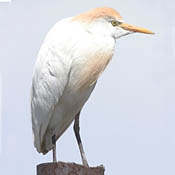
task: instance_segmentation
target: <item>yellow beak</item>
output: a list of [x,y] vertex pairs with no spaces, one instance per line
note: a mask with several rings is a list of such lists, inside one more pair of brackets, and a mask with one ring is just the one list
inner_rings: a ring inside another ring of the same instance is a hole
[[123,23],[119,25],[121,27],[126,30],[132,31],[135,32],[143,33],[148,34],[155,34],[155,33],[151,31],[144,28],[138,27],[131,25],[130,25],[126,23]]

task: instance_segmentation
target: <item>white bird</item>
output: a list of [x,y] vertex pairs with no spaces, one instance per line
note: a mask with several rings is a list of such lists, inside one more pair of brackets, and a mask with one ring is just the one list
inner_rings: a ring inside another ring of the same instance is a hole
[[32,126],[34,137],[34,144],[38,152],[44,154],[53,149],[53,161],[56,162],[56,142],[74,120],[74,130],[79,147],[83,164],[88,167],[88,163],[83,148],[79,132],[79,120],[80,112],[93,90],[99,77],[110,61],[113,56],[116,40],[121,37],[136,32],[150,34],[154,33],[146,29],[129,25],[125,22],[117,11],[111,8],[105,7],[100,8],[96,8],[76,16],[64,19],[56,23],[47,35],[39,52],[37,60],[34,69],[31,94],[31,104]]

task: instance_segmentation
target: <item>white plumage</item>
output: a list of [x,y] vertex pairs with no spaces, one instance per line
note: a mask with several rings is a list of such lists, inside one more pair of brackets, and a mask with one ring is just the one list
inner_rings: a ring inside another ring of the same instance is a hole
[[[34,144],[38,151],[44,154],[53,148],[53,142],[52,137],[54,134],[57,140],[69,126],[75,118],[89,97],[95,86],[97,80],[111,59],[114,51],[115,43],[116,39],[127,34],[134,33],[131,29],[126,30],[126,26],[115,26],[111,25],[111,20],[120,20],[120,24],[122,23],[119,15],[115,10],[108,8],[98,8],[82,15],[75,17],[65,19],[55,24],[46,37],[39,52],[37,60],[34,69],[32,85],[31,102],[32,120],[32,124],[34,136]],[[115,16],[110,16],[116,14]]]
[[[40,50],[34,70],[32,93],[32,109],[33,129],[35,137],[35,145],[39,153],[40,152],[46,152],[52,149],[52,144],[51,135],[56,134],[58,139],[59,137],[71,123],[76,115],[81,109],[84,104],[87,100],[94,87],[98,74],[93,76],[87,77],[89,72],[89,67],[86,67],[89,62],[91,63],[97,59],[96,54],[100,54],[99,51],[102,52],[101,57],[109,51],[109,56],[113,56],[111,54],[114,49],[114,41],[112,38],[106,39],[101,38],[97,39],[88,33],[84,37],[84,32],[77,22],[70,23],[71,19],[67,19],[60,22],[58,22],[48,34]],[[97,70],[98,64],[100,64],[100,59],[96,65],[94,72],[99,71],[101,72],[104,68],[103,66],[101,70]],[[42,148],[42,142],[46,145]],[[78,87],[82,84],[83,87]],[[95,48],[96,44],[98,47]],[[70,27],[72,31],[70,31]],[[66,35],[62,34],[66,33]]]

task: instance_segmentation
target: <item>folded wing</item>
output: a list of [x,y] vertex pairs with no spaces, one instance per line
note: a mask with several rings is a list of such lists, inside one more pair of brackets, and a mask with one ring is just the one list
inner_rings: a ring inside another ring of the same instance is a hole
[[41,49],[35,66],[33,77],[31,95],[31,103],[32,121],[32,125],[34,137],[34,144],[37,149],[38,152],[44,152],[41,147],[43,138],[44,136],[53,112],[55,106],[59,101],[59,100],[63,93],[65,87],[68,81],[69,75],[70,65],[68,61],[68,59],[64,59],[60,53],[59,55],[59,51],[52,48],[48,47],[44,44]]

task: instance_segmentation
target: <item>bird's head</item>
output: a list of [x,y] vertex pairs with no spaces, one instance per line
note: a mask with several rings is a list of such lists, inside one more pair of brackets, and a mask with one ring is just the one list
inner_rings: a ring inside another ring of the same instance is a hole
[[118,12],[112,8],[104,7],[100,8],[96,8],[89,11],[76,16],[71,20],[79,22],[85,27],[86,31],[96,35],[111,36],[116,39],[129,34],[137,32],[140,33],[150,34],[154,34],[153,32],[144,28],[138,27],[125,23],[124,21]]

